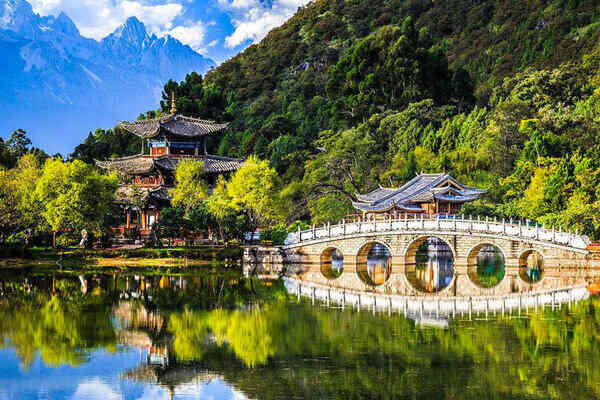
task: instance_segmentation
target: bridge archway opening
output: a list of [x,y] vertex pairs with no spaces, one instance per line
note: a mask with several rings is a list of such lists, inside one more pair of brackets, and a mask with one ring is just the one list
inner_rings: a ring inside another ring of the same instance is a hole
[[357,257],[356,268],[357,274],[363,283],[372,286],[378,286],[384,284],[390,278],[392,267],[392,256],[388,247],[382,243],[376,242],[372,242],[364,245],[359,251]]
[[538,282],[543,278],[544,272],[543,261],[543,257],[538,251],[532,250],[528,250],[521,254],[519,261],[519,272],[520,276],[525,282],[530,283],[534,283]]
[[407,279],[414,288],[419,291],[433,293],[441,291],[450,285],[454,278],[454,255],[449,244],[440,238],[433,236],[426,236],[418,239],[411,243],[408,248],[405,255],[405,271]]
[[469,253],[467,258],[468,266],[468,274],[471,281],[478,286],[484,288],[491,288],[497,286],[504,279],[505,273],[505,258],[501,249],[495,245],[487,243],[482,243],[473,248]]
[[321,255],[320,260],[321,268],[321,272],[326,279],[332,280],[336,279],[342,275],[344,268],[344,259],[343,255],[339,249],[335,248],[326,248]]

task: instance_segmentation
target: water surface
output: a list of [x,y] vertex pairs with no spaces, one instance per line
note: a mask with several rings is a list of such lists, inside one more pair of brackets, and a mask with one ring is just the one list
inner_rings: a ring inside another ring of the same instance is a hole
[[328,307],[287,296],[281,282],[245,278],[235,271],[211,268],[130,274],[118,270],[88,274],[78,271],[49,271],[5,272],[0,275],[0,399],[299,399],[361,399],[587,399],[600,398],[600,303],[597,297],[559,310],[485,319],[458,319],[450,322],[448,329],[421,327],[403,316]]

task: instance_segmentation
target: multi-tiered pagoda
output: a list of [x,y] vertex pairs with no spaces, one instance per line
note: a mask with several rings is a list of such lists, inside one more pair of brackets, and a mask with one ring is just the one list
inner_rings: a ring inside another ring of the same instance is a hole
[[153,224],[159,217],[161,208],[170,206],[170,198],[168,190],[174,187],[174,172],[180,160],[189,158],[202,161],[208,182],[213,184],[218,175],[228,174],[238,169],[243,164],[242,160],[211,155],[207,153],[207,136],[221,134],[226,128],[228,124],[218,124],[212,121],[192,118],[178,114],[173,97],[171,111],[169,115],[149,120],[143,120],[130,123],[124,122],[120,124],[122,128],[142,139],[141,154],[95,162],[99,167],[111,171],[116,171],[122,180],[114,201],[123,211],[119,226],[114,229],[117,235],[121,235],[128,231],[139,231],[142,236],[148,235]]

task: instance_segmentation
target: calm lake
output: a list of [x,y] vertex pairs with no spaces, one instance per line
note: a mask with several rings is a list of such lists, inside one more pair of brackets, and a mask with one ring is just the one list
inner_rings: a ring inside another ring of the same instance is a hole
[[288,296],[281,281],[244,278],[238,271],[215,268],[125,272],[116,269],[93,273],[34,269],[0,272],[0,399],[354,399],[600,399],[600,301],[596,296],[572,306],[525,315],[490,316],[488,320],[461,318],[450,321],[447,329],[416,326],[414,321],[401,315],[333,308]]

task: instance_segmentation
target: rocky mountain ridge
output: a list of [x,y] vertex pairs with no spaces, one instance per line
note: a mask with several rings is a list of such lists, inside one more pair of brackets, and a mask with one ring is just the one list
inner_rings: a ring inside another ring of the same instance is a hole
[[47,146],[49,151],[67,151],[91,130],[101,126],[110,127],[120,120],[134,118],[140,111],[157,107],[163,85],[170,79],[182,79],[191,71],[205,72],[216,64],[171,36],[159,37],[149,33],[143,23],[135,17],[130,18],[112,33],[100,41],[83,37],[71,19],[65,14],[43,17],[34,13],[31,5],[26,0],[0,0],[0,50],[3,60],[0,70],[0,107],[5,117],[0,123],[0,135],[7,136],[13,129],[24,128],[35,141],[43,136],[61,137],[55,144]]

